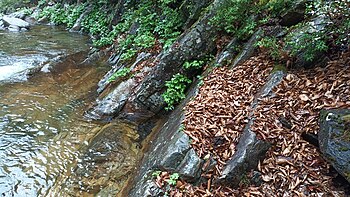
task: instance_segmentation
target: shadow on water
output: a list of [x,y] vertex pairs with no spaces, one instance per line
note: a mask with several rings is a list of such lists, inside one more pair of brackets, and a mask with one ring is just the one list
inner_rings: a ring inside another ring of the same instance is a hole
[[[96,123],[88,122],[82,119],[83,109],[95,99],[96,84],[106,70],[105,66],[99,63],[92,65],[78,65],[87,54],[83,52],[76,53],[86,49],[86,39],[79,35],[70,35],[59,30],[52,29],[48,27],[35,27],[29,32],[23,34],[7,35],[13,33],[0,32],[0,73],[2,67],[16,67],[16,61],[22,61],[23,64],[37,64],[60,55],[75,54],[69,56],[46,73],[41,72],[36,74],[27,81],[4,83],[0,83],[0,196],[50,196],[60,191],[60,196],[65,195],[62,191],[67,187],[69,177],[73,177],[83,178],[79,174],[79,162],[85,168],[92,168],[94,162],[84,166],[87,162],[86,158],[93,158],[85,150],[94,150],[97,154],[106,143],[101,143],[100,139],[94,145],[90,142],[100,138],[101,129],[106,128]],[[132,137],[128,138],[119,134],[113,134],[109,143],[115,143],[114,139],[119,139],[121,143],[117,143],[116,147],[121,147],[121,151],[111,153],[103,151],[108,155],[121,157],[125,154],[130,154],[132,158],[127,157],[119,162],[129,161],[128,165],[131,166],[137,151],[134,147]],[[85,195],[86,191],[78,184],[70,187],[73,191],[66,191],[67,196],[70,193]],[[45,37],[36,31],[51,31]],[[7,36],[8,43],[5,48],[3,35]],[[92,190],[93,194],[99,192],[101,188]],[[5,75],[4,79],[15,72]],[[25,65],[25,69],[33,65]],[[36,62],[32,63],[33,56]],[[134,133],[133,129],[128,133]],[[25,44],[25,40],[30,40]]]

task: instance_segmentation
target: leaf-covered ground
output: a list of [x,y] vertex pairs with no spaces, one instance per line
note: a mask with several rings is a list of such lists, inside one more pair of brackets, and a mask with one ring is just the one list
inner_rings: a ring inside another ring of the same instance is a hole
[[[236,152],[235,147],[247,121],[254,96],[265,83],[273,67],[273,63],[262,55],[252,58],[231,70],[225,67],[215,68],[211,74],[206,78],[197,96],[186,106],[185,131],[192,139],[192,145],[200,157],[205,158],[212,156],[218,162],[213,171],[201,175],[210,179],[207,183],[195,187],[181,181],[169,192],[170,196],[345,196],[344,190],[333,187],[332,177],[329,171],[329,166],[322,158],[318,148],[306,141],[301,137],[303,133],[317,133],[319,129],[318,124],[318,117],[321,109],[340,108],[350,108],[350,52],[340,55],[325,66],[307,70],[296,70],[290,71],[279,85],[273,91],[275,96],[261,100],[254,113],[256,119],[252,128],[260,138],[270,142],[274,145],[268,152],[265,159],[258,165],[258,170],[262,175],[263,184],[257,186],[247,183],[242,183],[241,188],[235,189],[213,185],[214,180],[220,175],[223,165]],[[281,124],[281,119],[288,121],[291,127],[287,128]],[[160,178],[157,182],[162,182]]]

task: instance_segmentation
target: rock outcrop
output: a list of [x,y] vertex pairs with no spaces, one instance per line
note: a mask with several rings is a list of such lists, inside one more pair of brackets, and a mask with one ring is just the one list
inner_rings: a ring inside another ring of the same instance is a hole
[[[2,18],[3,26],[7,28],[10,31],[24,31],[29,29],[30,24],[22,19],[9,16],[3,16]],[[1,27],[1,23],[0,25]]]
[[350,183],[350,109],[335,109],[333,110],[325,110],[321,111],[320,120],[319,143],[321,152],[322,152],[326,160]]
[[177,109],[171,113],[166,122],[157,133],[155,140],[150,142],[149,152],[144,157],[141,163],[140,168],[136,174],[135,183],[133,183],[133,187],[129,193],[129,197],[139,196],[137,197],[146,196],[155,196],[164,195],[164,191],[160,190],[155,184],[151,177],[152,172],[159,170],[172,172],[176,172],[180,174],[181,179],[191,182],[199,180],[201,169],[204,161],[198,157],[194,150],[191,147],[189,138],[186,134],[182,132],[182,128],[181,123],[184,117],[184,113],[182,108],[195,93],[197,88],[193,87],[187,97]]

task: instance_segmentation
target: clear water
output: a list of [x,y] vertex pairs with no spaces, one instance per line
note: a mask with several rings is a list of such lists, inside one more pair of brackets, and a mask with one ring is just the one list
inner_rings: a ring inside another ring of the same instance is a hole
[[24,32],[14,32],[0,31],[0,81],[2,81],[10,79],[18,81],[25,80],[26,76],[22,73],[29,68],[31,68],[57,57],[67,54],[88,49],[87,42],[87,37],[77,34],[68,34],[63,28],[44,26],[34,26],[30,31]]
[[22,33],[0,32],[0,82],[0,120],[0,196],[45,196],[54,187],[58,187],[57,180],[72,173],[74,166],[81,155],[80,151],[96,133],[94,128],[100,126],[81,119],[85,107],[92,101],[98,80],[104,70],[100,65],[85,65],[80,68],[74,60],[66,61],[49,73],[40,73],[24,82],[25,78],[18,78],[20,72],[43,63],[59,56],[69,54],[87,49],[87,38],[77,34],[72,34],[60,29],[44,26],[39,27],[33,27],[30,31]]

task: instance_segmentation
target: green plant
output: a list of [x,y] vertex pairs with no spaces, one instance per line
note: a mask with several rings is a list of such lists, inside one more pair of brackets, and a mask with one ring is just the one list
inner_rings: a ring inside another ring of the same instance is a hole
[[197,76],[198,82],[198,86],[202,86],[204,83],[203,78],[204,80],[204,77],[200,75]]
[[22,7],[19,11],[24,13],[24,14],[29,16],[30,15],[33,13],[33,9],[32,9],[25,7],[23,9]]
[[183,68],[185,69],[189,69],[193,68],[194,69],[198,69],[202,68],[205,62],[206,61],[200,60],[194,60],[190,62],[187,62],[187,61],[183,64]]
[[162,171],[156,171],[152,172],[152,177],[156,178],[156,177],[160,176],[161,172]]
[[177,181],[179,178],[180,177],[178,173],[174,173],[170,175],[169,180],[166,181],[170,184],[170,185],[175,186],[177,182]]
[[254,0],[228,0],[220,6],[220,11],[216,13],[216,14],[211,21],[211,23],[220,28],[228,33],[232,33],[235,34],[236,32],[253,12],[256,9],[254,5]]
[[174,105],[179,102],[186,97],[185,92],[186,89],[188,84],[190,84],[192,81],[185,76],[181,74],[177,73],[179,74],[174,75],[171,80],[166,82],[165,86],[167,87],[166,91],[162,94],[162,96],[164,100],[167,104],[166,110],[170,110],[174,109]]
[[124,68],[119,70],[109,77],[108,82],[110,82],[114,81],[118,78],[120,77],[124,77],[128,75],[131,71],[130,68]]
[[294,1],[292,0],[260,0],[259,3],[260,8],[261,6],[261,10],[265,10],[269,12],[269,15],[272,15],[273,17],[280,16],[281,13],[288,10],[292,6]]
[[321,52],[327,51],[328,47],[326,43],[325,33],[323,32],[314,32],[312,33],[304,32],[296,39],[289,39],[288,41],[288,37],[286,43],[290,48],[290,55],[295,56],[297,56],[300,51],[305,51],[303,55],[306,61],[313,61],[317,55]]
[[256,43],[256,46],[258,46],[262,48],[262,49],[267,51],[270,56],[275,60],[278,60],[280,58],[281,54],[280,55],[281,50],[282,50],[280,45],[275,37],[264,37]]
[[30,3],[30,0],[0,0],[0,13],[8,13],[13,12],[18,8],[26,6]]
[[256,27],[257,27],[257,23],[255,21],[253,17],[248,17],[241,27],[237,30],[236,34],[239,39],[241,40],[245,40],[252,36],[255,31]]

